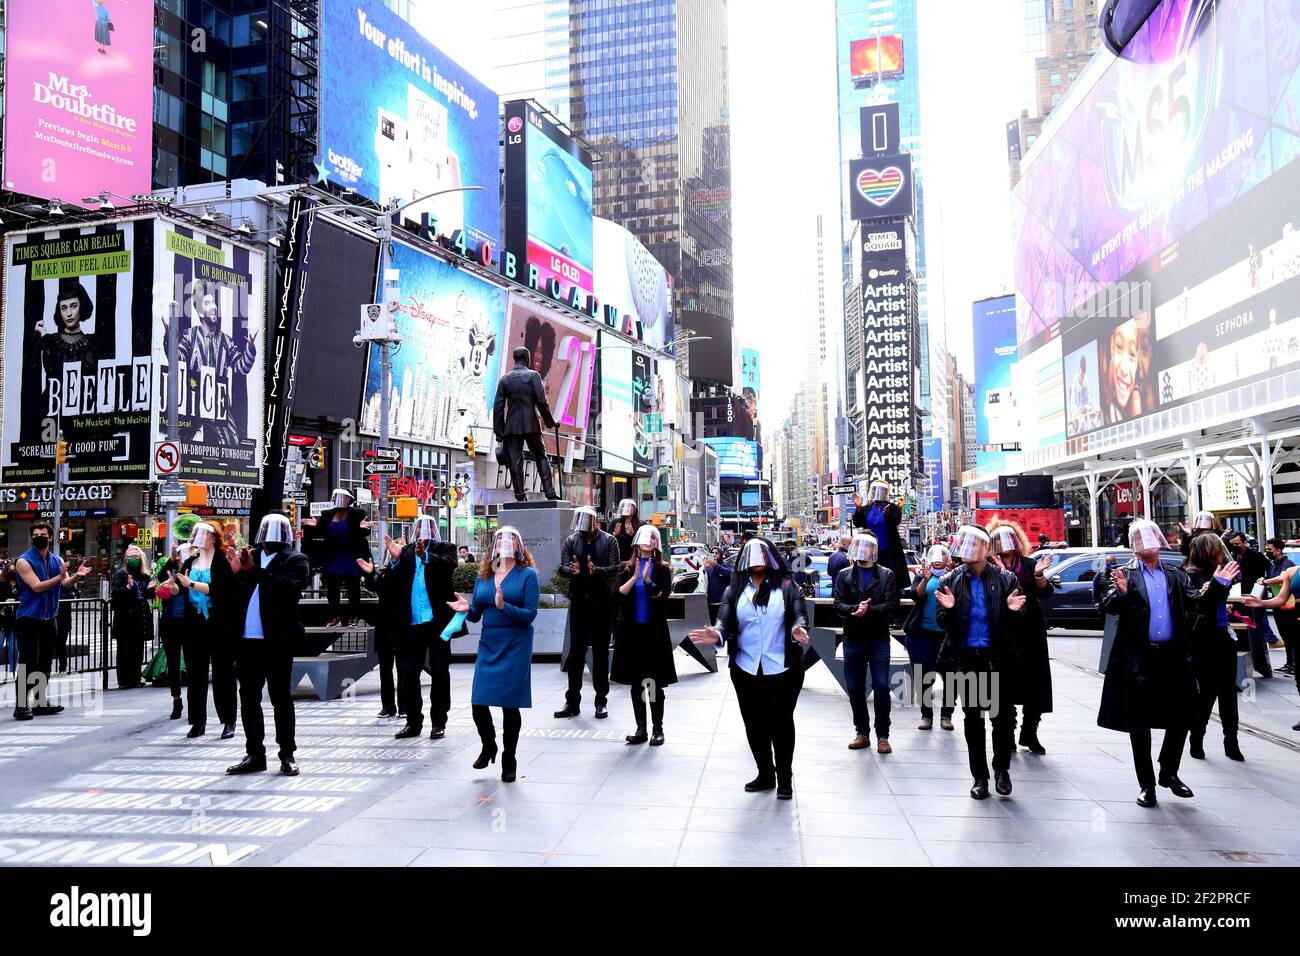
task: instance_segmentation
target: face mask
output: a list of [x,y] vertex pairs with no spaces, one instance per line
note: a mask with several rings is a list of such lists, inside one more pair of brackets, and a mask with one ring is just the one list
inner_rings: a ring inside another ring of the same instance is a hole
[[141,559],[135,558],[127,560],[126,565],[127,569],[133,573],[138,573],[142,567],[142,563]]
[[32,541],[35,548],[41,551],[45,550],[49,544],[49,538],[46,534],[32,535]]
[[288,545],[283,542],[275,542],[270,541],[264,542],[263,546],[267,554],[280,553],[287,549]]

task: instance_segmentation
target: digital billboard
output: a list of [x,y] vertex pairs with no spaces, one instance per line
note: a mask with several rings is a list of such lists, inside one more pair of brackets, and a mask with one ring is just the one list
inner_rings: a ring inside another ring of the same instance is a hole
[[758,442],[752,440],[732,437],[700,438],[700,443],[709,446],[717,453],[719,476],[724,479],[758,480],[761,475],[761,450]]
[[849,164],[851,217],[856,220],[890,219],[911,216],[914,212],[914,189],[910,153],[896,153],[851,160]]
[[[1042,428],[1026,467],[1243,417],[1300,400],[1300,312],[1295,305],[1300,279],[1300,162],[1300,142],[1293,119],[1300,50],[1300,0],[1256,4],[1243,0],[1165,0],[1131,42],[1123,60],[1099,54],[1053,117],[1029,157],[1012,203],[1020,362],[1034,364],[1042,381],[1059,381],[1062,429]],[[1041,355],[1050,348],[1059,359],[1055,376]]]
[[127,197],[152,190],[154,4],[130,0],[45,0],[4,5],[4,70],[3,188],[47,199],[55,198],[76,203],[105,191]]
[[859,85],[882,79],[894,79],[902,76],[904,72],[903,37],[897,33],[850,41],[850,74],[853,81]]
[[943,511],[947,490],[945,485],[942,455],[943,438],[931,437],[923,441],[923,465],[928,485],[929,511]]
[[696,339],[688,343],[689,367],[688,375],[692,379],[699,379],[731,386],[735,384],[733,365],[733,330],[731,322],[727,318],[710,313],[694,311],[684,311],[681,315],[680,324],[684,336]]
[[[515,277],[523,284],[532,286],[531,270],[536,269],[537,285],[543,288],[553,278],[565,289],[576,287],[587,293],[594,292],[593,180],[591,155],[585,148],[524,100],[505,103],[505,248],[514,258]],[[511,263],[503,263],[503,270],[509,276]]]
[[601,466],[602,470],[632,474],[635,465],[634,450],[638,434],[637,419],[644,397],[638,390],[633,374],[634,351],[613,334],[599,332]]
[[[390,437],[460,448],[472,428],[477,440],[486,441],[492,422],[492,403],[503,355],[503,328],[508,296],[504,289],[406,243],[393,242],[390,268],[398,270],[397,332],[403,337],[401,347],[391,353]],[[380,348],[372,344],[367,365],[361,417],[361,430],[373,435],[379,434],[381,362]]]
[[478,185],[478,191],[451,192],[406,208],[403,218],[418,222],[422,213],[434,218],[438,233],[450,236],[459,229],[475,244],[486,240],[497,247],[499,232],[499,97],[378,0],[333,0],[321,4],[320,55],[320,152],[318,169],[321,179],[351,188],[381,205],[395,199],[406,202],[442,190]]
[[857,379],[856,402],[864,422],[859,437],[864,447],[865,481],[884,480],[898,488],[918,470],[921,456],[917,441],[921,436],[920,412],[918,408],[920,371],[916,358],[919,352],[919,306],[915,277],[907,271],[904,258],[896,252],[881,256],[864,258],[861,292],[862,312],[862,362],[854,374]]
[[982,474],[992,474],[1014,467],[1015,453],[989,447],[1021,442],[1019,405],[1013,387],[1012,369],[1017,357],[1016,334],[1016,302],[1014,294],[972,302],[972,340],[974,344],[974,390],[976,425],[976,466]]
[[620,316],[630,316],[635,324],[633,329],[639,339],[653,349],[665,349],[671,344],[673,337],[673,278],[647,248],[629,231],[616,223],[597,217],[593,221],[594,260],[594,294],[601,304],[617,307]]

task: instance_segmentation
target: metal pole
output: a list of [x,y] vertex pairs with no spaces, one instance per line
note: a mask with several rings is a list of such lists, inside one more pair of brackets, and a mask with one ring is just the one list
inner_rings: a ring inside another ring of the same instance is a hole
[[[390,343],[387,337],[378,344],[381,350],[380,446],[388,446],[389,434],[391,375]],[[385,218],[381,226],[380,241],[379,274],[377,281],[377,301],[386,307],[386,287],[391,249],[392,225],[391,218]],[[388,532],[387,525],[386,498],[388,486],[388,476],[382,473],[378,476],[379,548],[383,550]]]
[[[167,411],[167,421],[166,432],[168,440],[175,441],[178,434],[178,362],[180,329],[179,325],[181,309],[179,303],[173,301],[170,306],[171,316],[171,333],[167,342],[168,358],[168,377],[166,393]],[[174,539],[173,527],[177,516],[176,504],[168,502],[166,510],[165,556],[170,557],[178,543]]]
[[57,557],[60,553],[59,538],[61,525],[63,484],[66,465],[58,462],[57,452],[58,442],[62,440],[61,426],[56,436],[56,451],[54,481],[54,509],[52,550]]

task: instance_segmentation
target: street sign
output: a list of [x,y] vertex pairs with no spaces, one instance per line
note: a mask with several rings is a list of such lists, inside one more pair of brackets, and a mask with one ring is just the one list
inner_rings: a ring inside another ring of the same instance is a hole
[[186,499],[186,490],[184,485],[178,481],[168,480],[160,483],[158,489],[158,498],[161,503],[183,503]]
[[391,446],[378,446],[373,450],[375,458],[386,460],[397,460],[401,458],[401,449]]
[[286,492],[283,496],[283,500],[287,503],[291,502],[303,505],[307,504],[308,499],[305,491],[292,491]]
[[179,449],[176,443],[172,441],[162,441],[156,445],[154,457],[155,471],[161,475],[173,474],[179,467],[180,462]]
[[332,510],[332,504],[328,501],[322,502],[310,502],[310,517],[318,517]]
[[365,462],[363,467],[364,473],[368,475],[397,474],[400,470],[400,462],[395,460],[374,460]]
[[838,485],[831,485],[826,489],[826,493],[831,496],[842,495],[852,495],[856,490],[856,486],[852,484],[842,484]]

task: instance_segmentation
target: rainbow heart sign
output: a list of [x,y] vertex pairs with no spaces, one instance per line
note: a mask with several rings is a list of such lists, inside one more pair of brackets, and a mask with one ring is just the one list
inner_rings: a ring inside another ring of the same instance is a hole
[[884,207],[894,199],[902,189],[904,181],[904,173],[896,166],[891,166],[879,171],[869,168],[861,170],[857,178],[857,189],[864,198],[877,207]]

